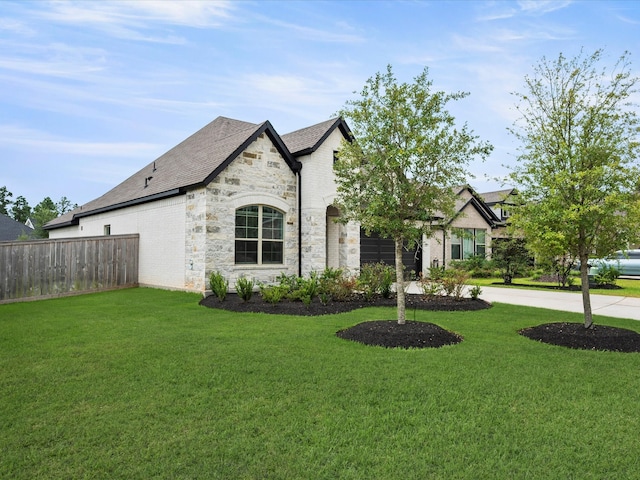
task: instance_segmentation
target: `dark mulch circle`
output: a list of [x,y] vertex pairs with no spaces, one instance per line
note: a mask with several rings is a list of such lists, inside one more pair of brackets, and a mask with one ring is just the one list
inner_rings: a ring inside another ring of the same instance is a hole
[[622,352],[640,352],[640,333],[622,328],[599,325],[594,325],[587,330],[582,323],[573,323],[559,322],[545,324],[520,330],[519,333],[525,337],[545,343],[576,349]]
[[[365,307],[396,307],[396,297],[386,298],[377,296],[369,300],[362,295],[354,294],[346,301],[330,301],[324,304],[316,297],[310,305],[306,305],[302,302],[285,299],[275,304],[266,303],[259,294],[254,294],[249,301],[245,301],[236,294],[229,293],[223,302],[212,295],[201,300],[200,304],[207,307],[238,312],[254,312],[285,315],[304,316],[313,316],[342,313]],[[491,304],[483,300],[467,298],[457,299],[450,297],[439,297],[428,299],[421,295],[408,294],[405,301],[407,313],[415,309],[435,311],[472,311],[490,308]]]
[[[337,332],[338,337],[366,344],[391,348],[435,348],[461,342],[462,337],[431,323],[408,321],[401,326],[395,321],[373,321],[361,323],[350,328]],[[384,298],[379,296],[367,300],[363,295],[354,294],[348,301],[321,303],[317,298],[308,306],[302,302],[285,299],[275,304],[266,303],[259,295],[255,295],[248,301],[244,301],[236,294],[228,294],[225,300],[221,302],[216,296],[208,296],[199,303],[205,307],[241,312],[253,312],[300,316],[313,316],[342,313],[365,307],[396,306],[396,297]],[[421,295],[407,294],[405,303],[408,317],[412,310],[451,311],[472,311],[490,308],[492,304],[480,299],[443,297],[427,298]]]
[[336,335],[340,338],[357,342],[367,345],[378,346],[389,348],[436,348],[461,342],[463,338],[432,323],[409,321],[401,325],[396,321],[367,321],[337,332]]

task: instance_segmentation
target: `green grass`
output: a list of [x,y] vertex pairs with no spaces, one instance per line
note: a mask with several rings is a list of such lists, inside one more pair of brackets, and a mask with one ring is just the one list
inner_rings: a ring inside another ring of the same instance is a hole
[[[135,289],[28,303],[0,305],[0,478],[243,479],[470,479],[569,479],[640,478],[639,354],[571,350],[534,342],[518,335],[518,329],[551,321],[582,321],[581,315],[498,304],[483,312],[414,312],[417,320],[430,321],[465,336],[463,343],[438,349],[394,350],[366,346],[336,338],[334,332],[365,320],[394,318],[394,309],[372,308],[346,314],[309,318],[231,313],[197,306],[197,295],[148,289]],[[640,331],[640,323],[596,316],[596,322]]]
[[[517,278],[512,281],[517,285],[509,286],[501,284],[504,280],[501,278],[473,278],[466,282],[472,285],[489,286],[503,288],[525,288],[530,289],[543,288],[546,286],[557,286],[557,283],[549,282],[538,282],[528,278]],[[625,279],[617,279],[616,284],[621,289],[606,289],[594,288],[590,289],[591,294],[615,296],[623,296],[640,298],[640,278],[636,279]],[[574,278],[574,285],[580,285],[581,283],[579,278]],[[579,289],[573,293],[581,294]]]

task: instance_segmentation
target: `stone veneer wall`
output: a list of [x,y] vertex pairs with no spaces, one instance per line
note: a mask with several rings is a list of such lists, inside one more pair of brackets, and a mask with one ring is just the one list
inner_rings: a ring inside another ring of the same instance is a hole
[[327,260],[326,246],[327,222],[326,207],[322,208],[303,208],[302,225],[302,253],[303,263],[302,274],[305,276],[314,271],[321,272],[325,269]]
[[[263,134],[254,142],[206,187],[187,193],[186,257],[193,260],[193,271],[187,259],[187,276],[197,290],[209,289],[208,276],[213,271],[218,271],[228,279],[232,291],[238,278],[247,277],[259,282],[274,283],[277,276],[283,272],[298,275],[298,256],[297,177],[283,159],[267,135]],[[252,204],[266,205],[283,211],[285,216],[284,235],[284,265],[235,265],[234,253],[235,243],[235,209]]]
[[186,216],[185,229],[185,262],[184,266],[185,276],[185,287],[197,291],[203,291],[209,288],[207,281],[206,270],[206,222],[207,190],[204,186],[187,192],[186,197],[186,205],[185,212]]
[[360,227],[359,223],[349,222],[345,225],[340,225],[340,247],[339,251],[340,255],[340,266],[354,273],[360,270]]

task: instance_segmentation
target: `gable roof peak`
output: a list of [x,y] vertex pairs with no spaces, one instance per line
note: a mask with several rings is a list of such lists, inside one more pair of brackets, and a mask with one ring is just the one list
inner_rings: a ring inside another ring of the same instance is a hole
[[342,117],[335,117],[311,126],[307,127],[282,135],[282,139],[285,144],[294,157],[298,157],[311,154],[316,151],[335,129],[339,129],[345,139],[351,141],[353,137],[350,129]]

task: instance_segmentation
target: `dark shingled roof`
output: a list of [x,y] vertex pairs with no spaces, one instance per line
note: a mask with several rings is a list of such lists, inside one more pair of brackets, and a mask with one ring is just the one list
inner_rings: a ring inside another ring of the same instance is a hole
[[333,119],[283,135],[282,139],[289,150],[295,157],[306,155],[313,153],[326,139],[336,128],[339,128],[346,139],[351,140],[352,136],[351,132],[346,123],[342,118],[338,117]]
[[261,124],[256,124],[219,117],[100,197],[47,223],[45,228],[50,229],[76,224],[81,217],[147,202],[180,194],[190,187],[208,184],[233,160],[261,134],[267,134],[291,169],[297,172],[302,167],[290,153],[279,136],[268,121]]
[[509,196],[515,193],[515,189],[513,188],[506,189],[497,191],[482,193],[480,195],[483,199],[485,203],[490,204],[488,205],[504,202],[507,198]]
[[15,220],[4,214],[0,214],[0,241],[15,241],[23,234],[30,237],[33,233],[33,229]]

